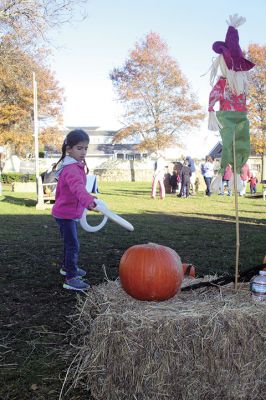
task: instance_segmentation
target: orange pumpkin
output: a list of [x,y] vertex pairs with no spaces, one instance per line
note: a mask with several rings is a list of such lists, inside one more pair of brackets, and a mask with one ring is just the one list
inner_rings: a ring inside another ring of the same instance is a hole
[[181,286],[183,275],[182,267],[180,259],[176,252],[168,247],[152,243],[136,245],[126,250],[120,261],[119,270],[120,279],[122,286],[127,293],[133,297],[140,300],[165,300],[173,297]]
[[195,274],[195,269],[194,265],[185,263],[182,264],[184,276],[185,277],[195,278],[196,272]]

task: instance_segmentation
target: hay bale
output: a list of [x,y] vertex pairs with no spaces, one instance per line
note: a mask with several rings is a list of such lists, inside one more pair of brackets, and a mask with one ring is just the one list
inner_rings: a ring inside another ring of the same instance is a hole
[[235,293],[232,286],[220,288],[212,288],[180,293],[170,300],[163,302],[144,302],[133,299],[122,290],[118,281],[95,286],[85,297],[79,297],[78,306],[79,314],[73,324],[74,361],[69,369],[67,382],[73,386],[86,388],[93,398],[99,400],[147,400],[180,399],[193,400],[264,399],[266,386],[265,374],[266,368],[265,324],[266,310],[265,304],[254,304],[250,298],[248,285],[241,285],[239,292]]

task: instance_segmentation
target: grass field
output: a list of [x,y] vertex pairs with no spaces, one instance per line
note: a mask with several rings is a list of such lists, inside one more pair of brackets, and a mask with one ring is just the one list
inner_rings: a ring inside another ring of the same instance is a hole
[[[69,360],[62,358],[61,354],[67,350],[69,343],[67,332],[69,327],[69,316],[75,312],[76,294],[62,289],[62,278],[59,273],[61,246],[57,227],[50,214],[50,210],[36,211],[34,194],[13,193],[4,188],[0,203],[1,305],[1,340],[0,345],[1,369],[0,400],[57,400]],[[95,234],[89,234],[80,229],[80,266],[88,270],[88,279],[91,284],[100,284],[105,278],[103,264],[109,279],[115,279],[118,274],[118,265],[123,252],[130,246],[142,243],[153,242],[168,246],[177,251],[183,262],[193,263],[196,267],[198,274],[234,272],[235,254],[235,221],[234,198],[217,196],[207,197],[202,193],[187,199],[178,198],[174,195],[167,195],[165,200],[151,200],[149,183],[101,183],[99,197],[105,201],[111,209],[130,221],[135,227],[134,232],[129,232],[109,221],[104,229]],[[266,251],[266,202],[261,198],[239,198],[240,234],[240,270],[244,270],[261,263]],[[74,400],[89,398],[81,393],[71,393],[68,398]],[[92,224],[96,224],[101,216],[93,214],[89,217]]]

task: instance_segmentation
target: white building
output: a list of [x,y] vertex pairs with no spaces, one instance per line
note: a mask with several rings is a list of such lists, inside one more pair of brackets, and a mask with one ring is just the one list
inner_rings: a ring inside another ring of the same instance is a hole
[[90,141],[87,154],[88,164],[92,169],[109,160],[140,160],[145,159],[149,156],[147,152],[140,152],[134,149],[134,143],[129,143],[117,144],[113,144],[112,140],[117,131],[113,130],[103,130],[99,127],[67,127],[64,131],[64,135],[67,135],[71,130],[76,129],[81,129],[85,131],[90,137]]

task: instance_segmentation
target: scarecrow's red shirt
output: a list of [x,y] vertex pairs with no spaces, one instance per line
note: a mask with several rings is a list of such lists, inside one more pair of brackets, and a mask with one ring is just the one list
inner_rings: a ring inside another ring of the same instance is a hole
[[216,102],[220,101],[220,111],[228,111],[247,112],[246,102],[246,98],[245,94],[236,95],[231,92],[229,88],[226,84],[226,78],[220,78],[215,85],[212,90],[209,97],[209,106],[208,111],[210,112],[214,111],[214,106]]

